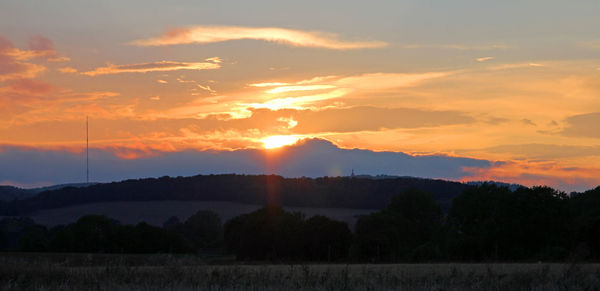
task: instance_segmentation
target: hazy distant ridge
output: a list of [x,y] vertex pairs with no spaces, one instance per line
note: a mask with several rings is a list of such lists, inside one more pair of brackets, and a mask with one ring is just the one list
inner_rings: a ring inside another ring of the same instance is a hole
[[369,209],[380,209],[386,206],[393,196],[407,189],[415,188],[432,193],[437,201],[445,208],[449,207],[450,201],[457,196],[468,186],[462,183],[439,180],[404,177],[400,178],[378,179],[343,177],[303,178],[286,178],[274,175],[245,175],[226,174],[222,175],[201,175],[190,177],[174,177],[150,178],[93,185],[81,188],[69,187],[45,191],[31,198],[0,203],[0,215],[20,215],[43,209],[50,209],[97,202],[126,201],[162,201],[166,200],[193,201],[227,201],[254,204],[274,204],[295,207],[315,207]]

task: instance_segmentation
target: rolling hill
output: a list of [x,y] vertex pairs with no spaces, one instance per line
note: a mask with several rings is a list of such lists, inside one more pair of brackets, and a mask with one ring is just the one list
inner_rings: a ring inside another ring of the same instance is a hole
[[18,200],[0,202],[0,215],[10,216],[17,215],[26,215],[37,211],[102,202],[163,201],[220,201],[259,205],[274,204],[289,207],[365,209],[381,209],[386,206],[394,195],[411,188],[418,189],[431,193],[444,209],[448,208],[452,199],[458,195],[468,186],[462,183],[439,180],[404,177],[377,179],[350,177],[294,178],[286,178],[274,175],[246,175],[225,174],[221,175],[200,175],[189,177],[172,177],[150,178],[92,185],[85,187],[68,187],[44,191],[32,197]]

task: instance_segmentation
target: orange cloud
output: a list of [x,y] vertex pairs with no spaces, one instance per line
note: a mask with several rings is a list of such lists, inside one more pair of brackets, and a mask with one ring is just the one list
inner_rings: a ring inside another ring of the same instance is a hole
[[3,81],[15,79],[32,78],[46,69],[45,67],[40,65],[24,62],[23,61],[29,59],[23,56],[30,53],[27,51],[22,51],[16,48],[14,48],[11,42],[5,39],[0,36],[0,81]]
[[327,85],[323,84],[325,85],[311,85],[289,86],[282,86],[278,87],[265,91],[266,93],[270,93],[274,94],[279,93],[294,91],[306,91],[319,90],[336,88],[336,86],[332,85]]
[[198,43],[202,44],[246,39],[259,40],[284,44],[300,47],[307,47],[324,48],[338,50],[346,50],[385,47],[387,43],[379,41],[349,41],[339,40],[335,34],[311,31],[305,31],[272,27],[251,27],[229,26],[197,26],[189,28],[180,28],[171,30],[159,37],[132,41],[131,44],[139,46],[159,46]]
[[63,68],[58,68],[57,71],[59,71],[61,73],[68,74],[72,73],[76,73],[77,71],[77,69],[70,67],[61,67]]
[[600,112],[593,112],[591,113],[582,114],[578,115],[570,116],[564,121],[568,124],[560,133],[565,136],[582,137],[600,138]]
[[101,67],[94,69],[96,70],[80,73],[85,75],[92,76],[111,74],[128,73],[137,73],[158,72],[184,70],[205,70],[218,69],[221,67],[219,64],[211,62],[186,62],[164,61],[157,62],[145,63],[126,65],[114,65],[109,63],[106,67]]
[[527,186],[531,186],[546,185],[560,189],[568,189],[583,190],[600,184],[600,168],[594,168],[566,167],[555,162],[549,161],[508,161],[494,163],[492,167],[486,168],[470,168],[465,170],[474,174],[472,176],[463,178],[464,181],[468,181],[477,180],[482,181],[493,180],[521,184]]
[[9,88],[16,92],[25,92],[33,94],[45,94],[50,92],[54,90],[54,87],[46,83],[39,81],[28,79],[20,79],[14,81],[10,83]]
[[404,45],[403,48],[410,49],[435,48],[433,49],[447,49],[467,51],[467,50],[480,51],[484,51],[502,49],[508,49],[513,47],[505,44],[482,44],[478,45],[458,44],[410,44],[408,45]]
[[[362,92],[368,94],[373,94],[380,90],[386,90],[390,89],[416,86],[428,80],[445,77],[455,73],[449,72],[432,72],[408,74],[396,73],[374,73],[350,76],[346,77],[332,76],[317,77],[292,83],[282,82],[271,82],[248,84],[253,87],[272,87],[263,92],[269,94],[285,94],[281,97],[267,100],[263,102],[245,103],[239,103],[248,107],[273,109],[290,108],[303,109],[322,101],[344,97],[356,92]],[[306,96],[289,96],[294,92],[305,92],[307,91],[320,91]]]
[[2,44],[0,44],[0,53],[11,57],[15,60],[20,61],[28,61],[34,59],[43,58],[50,62],[60,62],[69,61],[70,58],[63,56],[58,56],[58,54],[54,47],[54,44],[51,40],[40,35],[38,35],[29,39],[28,44],[29,50],[22,50],[11,46],[2,48]]
[[483,62],[494,59],[494,57],[479,57],[481,58],[477,58],[476,61],[479,62]]

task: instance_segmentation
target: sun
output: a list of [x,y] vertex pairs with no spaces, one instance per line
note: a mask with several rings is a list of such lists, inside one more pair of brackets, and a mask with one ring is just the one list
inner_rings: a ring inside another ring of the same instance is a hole
[[301,137],[290,135],[278,135],[276,136],[270,136],[265,138],[261,140],[263,142],[265,150],[266,149],[270,149],[279,148],[283,146],[290,145],[296,143],[300,138]]

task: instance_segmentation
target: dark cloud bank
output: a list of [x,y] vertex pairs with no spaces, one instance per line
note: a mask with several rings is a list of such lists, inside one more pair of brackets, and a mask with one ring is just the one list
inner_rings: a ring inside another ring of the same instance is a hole
[[[396,152],[377,152],[355,149],[341,149],[326,140],[310,139],[295,145],[272,151],[248,149],[232,151],[188,151],[165,153],[155,156],[128,160],[119,158],[107,150],[94,149],[90,151],[90,172],[91,180],[99,182],[115,181],[132,178],[167,176],[187,176],[199,174],[236,173],[245,174],[276,174],[289,177],[347,176],[354,169],[357,174],[380,174],[451,179],[458,179],[469,174],[465,168],[486,168],[492,165],[491,161],[443,156],[413,156]],[[8,184],[36,186],[52,184],[80,182],[85,180],[85,153],[72,153],[64,151],[37,150],[14,147],[4,147],[0,152],[0,183]]]

